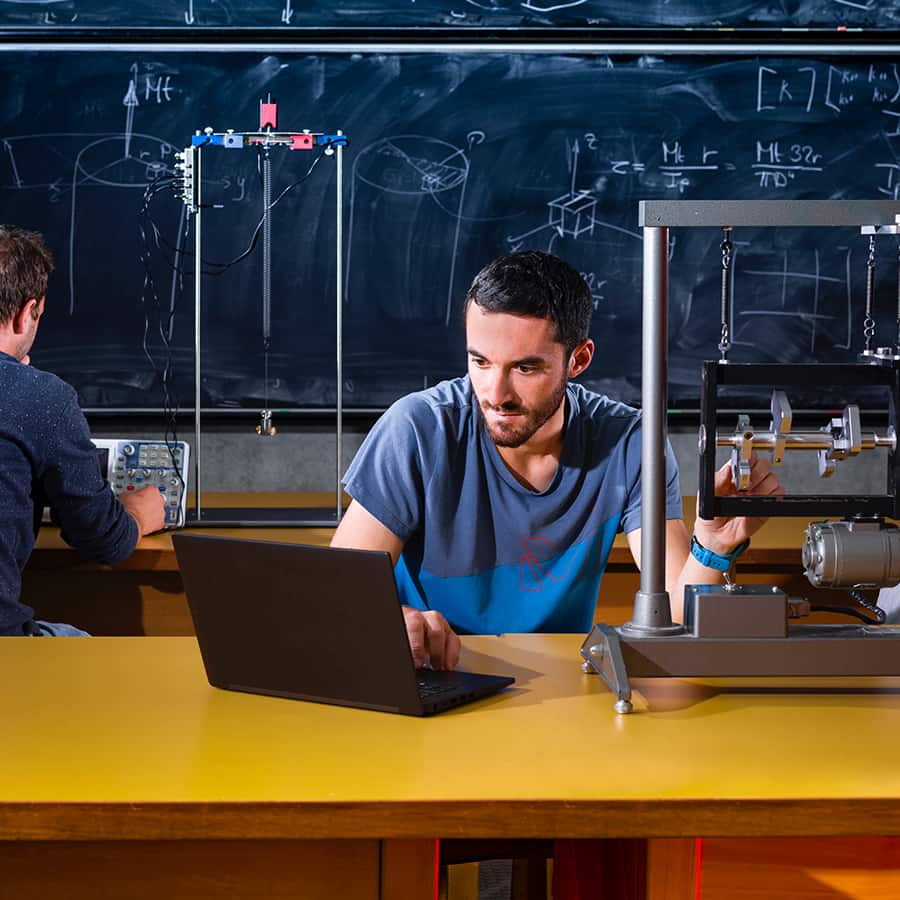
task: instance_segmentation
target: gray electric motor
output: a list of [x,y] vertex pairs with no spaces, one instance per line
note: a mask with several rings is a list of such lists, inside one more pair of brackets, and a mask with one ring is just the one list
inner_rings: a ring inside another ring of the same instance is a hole
[[802,558],[806,577],[813,586],[831,588],[878,587],[890,587],[900,582],[900,528],[879,520],[811,523],[806,530]]

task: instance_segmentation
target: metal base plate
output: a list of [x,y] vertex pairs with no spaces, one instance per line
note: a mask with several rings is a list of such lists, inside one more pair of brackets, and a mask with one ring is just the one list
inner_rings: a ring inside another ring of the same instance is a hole
[[199,519],[195,508],[187,510],[186,527],[218,527],[222,528],[241,527],[335,527],[338,523],[336,508],[289,508],[285,507],[261,508],[225,508],[203,507]]
[[795,625],[789,627],[787,637],[696,637],[692,635],[636,637],[619,629],[598,623],[580,648],[588,670],[593,670],[602,676],[617,698],[617,706],[631,699],[630,679],[652,677],[706,677],[851,676],[900,676],[900,626],[832,625]]

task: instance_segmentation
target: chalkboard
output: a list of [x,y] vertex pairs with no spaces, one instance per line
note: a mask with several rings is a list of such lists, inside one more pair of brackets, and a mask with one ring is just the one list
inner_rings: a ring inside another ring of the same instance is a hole
[[690,0],[653,0],[641,4],[632,0],[356,0],[300,2],[296,0],[125,0],[115,3],[88,2],[84,0],[5,0],[0,11],[0,27],[36,27],[61,30],[80,28],[102,29],[143,28],[278,28],[282,29],[403,27],[460,28],[620,27],[657,28],[663,27],[840,28],[895,29],[900,27],[900,11],[895,4],[869,0]]
[[[152,291],[146,290],[138,217],[147,183],[173,172],[174,155],[198,128],[254,130],[258,123],[258,100],[268,92],[278,101],[281,129],[348,133],[351,143],[345,154],[345,400],[350,408],[382,408],[404,393],[464,371],[461,305],[472,275],[489,259],[515,249],[539,248],[560,254],[585,274],[594,294],[597,356],[584,381],[627,401],[639,401],[641,258],[639,199],[897,199],[900,189],[900,73],[893,57],[577,56],[517,53],[419,53],[86,52],[10,51],[0,58],[0,183],[4,220],[43,230],[58,259],[33,361],[75,385],[86,408],[156,408],[162,404],[163,333],[168,338],[181,405],[192,403],[193,320],[191,234],[183,205],[166,189],[148,203],[162,240],[151,248]],[[861,347],[867,239],[851,229],[735,230],[733,360],[803,362],[852,360]],[[326,156],[273,210],[274,262],[269,399],[278,408],[326,408],[334,405],[335,164]],[[265,394],[259,252],[203,282],[203,404],[212,407],[254,408]],[[691,408],[699,396],[700,362],[718,355],[721,234],[713,229],[674,229],[670,273],[671,404]],[[229,261],[244,250],[260,217],[261,194],[255,150],[204,150],[204,225],[205,264]],[[897,241],[885,236],[877,246],[876,345],[896,339]],[[303,176],[315,155],[273,150],[274,195]]]

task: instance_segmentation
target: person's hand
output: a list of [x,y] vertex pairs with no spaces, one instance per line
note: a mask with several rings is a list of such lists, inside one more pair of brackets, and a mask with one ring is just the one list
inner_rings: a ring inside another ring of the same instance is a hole
[[422,611],[404,605],[402,609],[415,667],[419,669],[428,665],[435,670],[445,669],[449,670],[454,669],[458,662],[461,648],[460,640],[442,614],[436,611]]
[[[740,516],[738,517],[717,517],[711,520],[696,518],[694,526],[694,532],[699,543],[704,547],[718,554],[728,554],[754,534],[765,522],[766,518]],[[768,496],[784,495],[785,490],[772,470],[771,464],[753,453],[750,462],[750,488],[744,492],[739,495]],[[733,496],[739,494],[733,483],[731,472],[730,463],[726,462],[715,474],[715,495],[720,496]]]
[[119,499],[126,510],[136,521],[139,531],[139,538],[163,529],[165,522],[165,503],[162,493],[155,487],[150,486],[134,492],[125,492],[119,495]]

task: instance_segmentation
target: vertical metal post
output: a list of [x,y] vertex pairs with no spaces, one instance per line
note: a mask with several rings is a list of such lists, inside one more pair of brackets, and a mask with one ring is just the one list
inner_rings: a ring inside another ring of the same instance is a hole
[[[343,147],[339,144],[336,148],[336,294],[335,302],[336,330],[336,521],[340,523],[342,512],[342,487],[341,483],[342,463],[342,304],[343,238],[342,234],[343,160],[342,155]],[[336,134],[341,135],[342,131],[338,130]]]
[[201,172],[201,163],[202,149],[198,146],[195,151],[193,163],[194,168],[195,228],[194,253],[194,284],[195,344],[194,348],[195,362],[195,426],[193,456],[194,461],[196,518],[199,522],[201,516],[201,454],[200,449],[201,429],[201,302],[202,237],[201,232],[202,205],[201,198],[202,189]]
[[[272,253],[271,197],[272,191],[272,164],[268,146],[263,150],[262,171],[262,184],[263,202],[262,223],[262,331],[264,346],[267,356],[271,340],[271,287]],[[265,388],[268,392],[268,372],[267,370]]]
[[666,445],[668,310],[667,283],[668,253],[668,228],[644,226],[643,231],[642,378],[641,565],[640,590],[636,593],[632,620],[623,627],[623,632],[668,633],[681,627],[672,625],[670,605],[665,583],[666,529]]

